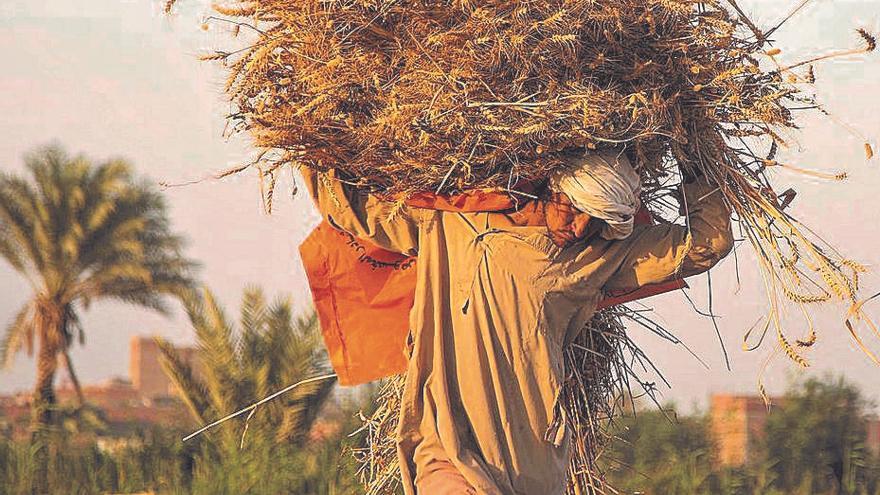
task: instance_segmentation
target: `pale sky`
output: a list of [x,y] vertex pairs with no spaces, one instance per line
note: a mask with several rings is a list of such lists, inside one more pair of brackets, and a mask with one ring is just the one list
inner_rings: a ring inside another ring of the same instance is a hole
[[[0,76],[0,171],[21,172],[24,152],[53,141],[97,159],[119,156],[129,159],[140,173],[157,182],[194,179],[241,162],[249,153],[245,140],[226,142],[221,136],[226,108],[221,89],[222,71],[196,59],[198,54],[226,41],[225,33],[198,29],[205,4],[191,0],[173,19],[160,14],[159,0],[85,0],[81,2],[6,0],[0,5],[0,52],[5,63]],[[262,214],[256,177],[245,175],[166,191],[174,229],[190,238],[189,255],[202,263],[201,277],[235,315],[242,287],[259,283],[271,295],[289,293],[301,308],[310,304],[297,248],[318,217],[302,195],[291,199],[289,183],[282,184],[273,216]],[[755,393],[760,364],[770,347],[749,354],[740,350],[743,333],[766,311],[765,297],[749,245],[741,245],[739,252],[740,284],[738,290],[732,257],[713,271],[715,309],[734,370],[726,371],[711,322],[694,314],[680,293],[647,300],[659,318],[711,366],[707,371],[685,351],[635,328],[631,333],[674,385],[664,396],[684,406],[703,404],[711,392]],[[865,161],[861,140],[837,123],[806,117],[795,147],[782,153],[786,161],[821,170],[849,172],[850,180],[840,183],[820,182],[782,170],[774,175],[780,191],[792,186],[800,192],[793,210],[803,221],[851,258],[879,271],[880,160]],[[180,313],[170,318],[113,303],[101,303],[83,313],[87,345],[73,349],[73,357],[84,382],[93,383],[114,376],[127,376],[129,337],[135,334],[158,334],[180,342],[192,342],[193,333]],[[859,43],[853,31],[858,26],[880,33],[880,0],[853,2],[819,0],[776,35],[785,62]],[[876,148],[880,137],[880,53],[818,65],[816,92],[833,115],[866,135]],[[781,359],[766,373],[766,384],[771,393],[783,391],[788,381],[829,372],[843,375],[862,386],[868,396],[880,402],[880,370],[853,345],[841,320],[846,308],[837,305],[816,312],[820,340],[809,355],[814,366],[802,373]],[[25,281],[0,260],[0,322],[7,323],[30,295]],[[0,370],[0,394],[33,386],[34,362],[21,353],[11,370]],[[784,14],[795,1],[741,0],[741,5],[764,27]],[[691,280],[691,297],[706,307],[706,276]],[[866,294],[880,291],[880,278],[873,274],[865,278]],[[793,337],[805,330],[795,317],[788,328]],[[880,302],[868,310],[880,320]]]

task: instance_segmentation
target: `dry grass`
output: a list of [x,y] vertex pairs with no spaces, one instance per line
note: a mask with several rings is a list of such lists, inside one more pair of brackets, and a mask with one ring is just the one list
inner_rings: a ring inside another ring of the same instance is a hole
[[359,474],[365,489],[365,495],[395,495],[400,492],[401,478],[396,446],[396,430],[399,418],[404,381],[403,374],[388,379],[383,382],[377,398],[377,409],[368,417],[362,417],[364,427],[357,433],[363,433],[364,447],[352,451],[360,467]]

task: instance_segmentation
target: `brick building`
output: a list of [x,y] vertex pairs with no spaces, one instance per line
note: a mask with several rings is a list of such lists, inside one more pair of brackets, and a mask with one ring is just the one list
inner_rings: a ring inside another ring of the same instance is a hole
[[[137,391],[143,399],[151,399],[175,396],[174,385],[164,372],[160,363],[161,350],[153,337],[139,336],[132,336],[130,343],[130,351],[129,374],[133,389]],[[178,354],[182,360],[194,368],[194,372],[198,373],[198,365],[196,359],[196,349],[192,347],[176,347]]]
[[876,416],[870,416],[867,421],[867,432],[866,445],[869,451],[876,455],[880,456],[880,419]]
[[753,459],[757,443],[763,436],[767,418],[768,410],[762,398],[757,396],[748,396],[721,394],[711,396],[710,420],[712,433],[717,443],[718,463],[725,466],[740,466],[750,463]]
[[[763,400],[758,396],[716,394],[711,397],[710,419],[711,431],[717,444],[717,462],[723,466],[744,466],[756,460],[757,447],[764,434],[769,412]],[[873,416],[866,419],[866,435],[865,446],[876,455],[880,455],[880,418]],[[776,398],[772,400],[774,407],[784,405],[781,399]]]
[[[124,432],[130,425],[147,424],[180,427],[192,427],[192,421],[181,401],[176,399],[175,387],[162,369],[160,362],[161,352],[153,337],[133,336],[130,341],[129,369],[130,379],[113,378],[98,384],[83,386],[83,394],[89,404],[98,407],[113,431]],[[11,396],[0,397],[0,435],[25,438],[29,433],[30,402],[31,392],[22,392]],[[61,381],[55,391],[59,404],[76,402],[76,393],[69,381]],[[199,370],[195,349],[190,347],[178,347],[177,351],[183,361],[189,363],[197,375]]]

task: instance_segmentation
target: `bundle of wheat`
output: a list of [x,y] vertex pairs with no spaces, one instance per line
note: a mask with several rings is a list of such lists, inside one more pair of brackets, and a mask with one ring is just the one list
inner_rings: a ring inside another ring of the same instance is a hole
[[376,400],[377,407],[370,416],[362,416],[363,426],[355,435],[362,433],[362,446],[352,450],[355,459],[359,466],[359,475],[365,489],[365,495],[391,495],[399,493],[401,486],[400,466],[397,453],[396,434],[404,385],[404,377],[399,375],[383,381]]
[[762,137],[779,140],[780,129],[794,127],[790,106],[813,103],[783,78],[794,68],[760,69],[758,57],[773,57],[772,51],[762,51],[768,40],[747,19],[732,14],[719,3],[684,0],[554,0],[550,1],[390,0],[301,1],[257,0],[215,9],[236,25],[257,34],[253,44],[240,51],[215,53],[206,58],[225,61],[230,70],[226,88],[236,108],[230,118],[234,129],[250,131],[258,147],[276,151],[263,159],[268,164],[293,164],[344,171],[354,183],[396,194],[428,190],[441,192],[543,179],[563,165],[560,155],[567,150],[626,144],[648,182],[663,175],[670,158],[683,163],[696,163],[722,177],[733,171],[744,173],[757,158],[729,147],[729,138]]

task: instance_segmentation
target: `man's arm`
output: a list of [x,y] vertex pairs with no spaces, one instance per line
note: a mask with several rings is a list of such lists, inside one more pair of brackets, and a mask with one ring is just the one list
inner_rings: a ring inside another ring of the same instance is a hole
[[701,176],[683,186],[683,208],[687,216],[689,227],[678,225],[662,225],[637,227],[630,237],[621,241],[625,253],[618,269],[605,284],[605,289],[616,290],[636,289],[642,286],[695,275],[709,270],[729,253],[733,246],[730,213],[717,186]]
[[412,256],[416,255],[418,250],[418,223],[412,211],[405,210],[394,212],[394,204],[381,200],[374,195],[361,193],[355,188],[346,185],[337,179],[334,170],[322,175],[306,167],[301,167],[301,172],[314,203],[321,214],[332,226],[345,231],[360,239],[368,241],[384,249]]

